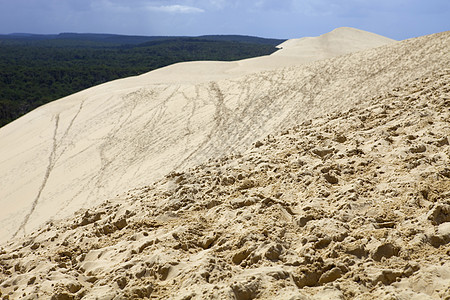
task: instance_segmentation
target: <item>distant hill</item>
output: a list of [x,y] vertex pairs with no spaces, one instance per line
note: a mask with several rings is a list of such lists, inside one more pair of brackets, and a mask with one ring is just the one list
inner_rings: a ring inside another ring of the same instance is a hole
[[[161,41],[179,39],[199,39],[212,41],[235,42],[268,45],[276,46],[287,40],[284,39],[272,39],[249,36],[237,35],[207,35],[195,37],[181,36],[136,36],[109,34],[81,33],[71,33],[49,34],[48,35],[42,34],[14,33],[12,34],[4,35],[0,35],[0,43],[7,41],[18,43],[35,43],[41,45],[44,43],[38,43],[45,41],[49,44],[56,46],[62,41],[71,40],[80,42],[89,44],[96,43],[100,45],[107,46],[137,45],[140,44],[155,41]],[[64,41],[62,44],[65,45]]]
[[275,46],[285,41],[247,36],[230,35],[194,37],[132,36],[105,34],[92,34],[64,33],[53,35],[42,35],[22,33],[6,35],[0,35],[0,127],[41,105],[96,85],[120,78],[142,74],[178,62],[201,60],[231,61],[271,54],[277,50]]
[[199,38],[210,40],[221,41],[226,41],[241,42],[259,44],[271,45],[275,45],[276,46],[287,40],[275,39],[271,39],[255,37],[251,36],[233,35],[206,35],[204,36],[200,36]]

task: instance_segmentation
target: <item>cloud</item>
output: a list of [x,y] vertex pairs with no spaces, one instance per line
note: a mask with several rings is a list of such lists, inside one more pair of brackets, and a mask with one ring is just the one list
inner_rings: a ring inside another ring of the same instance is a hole
[[160,1],[156,0],[152,1],[134,0],[135,1],[113,0],[99,0],[92,3],[91,7],[97,11],[105,10],[117,13],[138,13],[144,11],[158,12],[173,13],[190,14],[195,13],[202,13],[206,10],[190,5],[180,4],[180,0],[178,2],[170,0]]
[[0,0],[0,33],[22,32],[43,33],[54,33],[66,31],[77,32],[106,32],[126,34],[159,35],[190,35],[238,33],[242,34],[277,37],[294,37],[319,35],[341,26],[355,27],[397,39],[401,39],[448,30],[448,18],[450,11],[450,0],[379,0],[375,1],[363,0],[199,0],[13,0]]
[[148,6],[147,9],[151,11],[163,12],[172,13],[181,13],[185,14],[198,13],[202,13],[206,11],[204,10],[196,7],[181,5],[169,5],[165,6]]

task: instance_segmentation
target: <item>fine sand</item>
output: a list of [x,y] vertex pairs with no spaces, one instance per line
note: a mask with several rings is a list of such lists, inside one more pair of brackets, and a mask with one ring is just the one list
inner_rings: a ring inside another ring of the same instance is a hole
[[[88,208],[129,189],[146,184],[170,172],[200,163],[233,150],[243,150],[255,140],[280,127],[295,124],[297,120],[285,121],[286,114],[295,114],[302,119],[308,113],[301,104],[308,100],[312,82],[310,69],[280,69],[280,67],[290,66],[365,48],[389,44],[394,41],[366,32],[349,28],[341,28],[319,37],[295,40],[274,55],[236,62],[196,62],[177,64],[136,77],[110,82],[45,105],[0,129],[0,168],[2,172],[0,185],[0,242],[15,236],[23,236],[49,220],[70,215],[79,208]],[[253,73],[258,70],[279,70],[266,73]],[[324,86],[324,90],[334,90],[336,86]],[[299,90],[303,87],[307,94]]]
[[[116,81],[87,90],[45,106],[0,129],[0,168],[9,171],[2,175],[0,223],[4,242],[0,248],[0,296],[15,299],[354,299],[449,299],[450,288],[450,31],[394,43],[383,38],[357,30],[343,28],[316,38],[300,39],[281,45],[286,54],[294,48],[305,49],[305,41],[331,55],[253,73],[245,69],[235,76],[223,68],[217,78],[208,80],[208,63],[179,64],[167,68],[183,67],[193,77],[185,79],[175,71],[171,84],[151,80],[170,75],[164,69],[133,78]],[[345,53],[345,39],[355,47]],[[198,67],[197,79],[189,67]],[[269,57],[284,56],[278,52]]]

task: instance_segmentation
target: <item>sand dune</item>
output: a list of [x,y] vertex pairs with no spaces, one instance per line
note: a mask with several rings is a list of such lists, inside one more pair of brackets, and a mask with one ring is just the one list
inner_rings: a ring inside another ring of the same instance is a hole
[[[26,237],[14,239],[0,248],[0,295],[15,299],[300,299],[447,299],[450,294],[450,121],[450,75],[448,51],[450,34],[446,32],[307,66],[254,75],[241,79],[252,91],[263,85],[270,101],[258,102],[262,94],[248,100],[259,106],[255,112],[250,104],[240,109],[241,103],[232,109],[231,95],[243,88],[228,81],[199,86],[199,91],[206,89],[220,99],[220,93],[226,99],[220,104],[207,141],[198,148],[203,153],[224,153],[233,139],[240,144],[238,119],[257,130],[250,140],[268,128],[284,128],[258,140],[241,153],[228,154],[179,172],[172,172],[161,179],[113,198],[101,198],[103,204],[89,209],[82,209],[70,218],[49,223]],[[249,120],[257,117],[273,124],[257,126]],[[312,85],[307,95],[299,84],[305,81]],[[59,148],[50,160],[58,164]],[[307,108],[314,117],[305,121]],[[116,132],[115,141],[124,137]],[[331,94],[320,94],[324,89]]]
[[364,50],[390,44],[395,42],[395,40],[364,31],[352,28],[342,27],[317,37],[309,37],[289,40],[278,46],[279,50],[271,55],[231,62],[196,62],[180,63],[148,73],[143,78],[154,83],[195,83],[233,78],[258,72],[265,71],[294,66],[341,55]]
[[268,57],[229,63],[199,62],[173,65],[141,76],[119,80],[95,87],[43,106],[0,129],[0,239],[0,296],[12,299],[119,299],[143,298],[164,299],[446,299],[450,293],[449,255],[450,225],[450,110],[450,31],[399,42],[350,28],[342,28],[316,38],[307,38],[286,42],[282,50]]
[[[302,39],[285,44],[282,50],[271,56],[235,62],[198,62],[177,64],[139,76],[115,81],[92,88],[43,106],[0,129],[0,167],[2,174],[0,185],[0,240],[4,241],[11,237],[26,234],[51,219],[67,216],[77,209],[94,205],[107,198],[139,185],[144,185],[174,170],[180,170],[233,150],[243,150],[255,140],[280,127],[292,125],[300,120],[356,101],[355,95],[344,98],[344,91],[355,87],[347,87],[348,75],[344,69],[352,68],[353,63],[359,65],[360,72],[377,72],[401,57],[402,53],[391,55],[392,51],[370,52],[327,63],[313,64],[303,68],[295,68],[298,64],[381,45],[392,44],[392,40],[351,28],[342,28],[319,37]],[[376,60],[377,55],[387,55],[386,60],[367,68],[360,59]],[[375,76],[369,89],[384,88],[385,83],[389,86],[390,79],[378,82]],[[321,78],[315,73],[325,65],[330,68]],[[351,75],[358,79],[354,83],[364,81],[369,74]],[[424,62],[419,60],[411,65],[412,70]],[[323,102],[328,95],[333,95],[334,100]],[[336,78],[331,84],[324,81]],[[337,72],[335,77],[329,72]]]

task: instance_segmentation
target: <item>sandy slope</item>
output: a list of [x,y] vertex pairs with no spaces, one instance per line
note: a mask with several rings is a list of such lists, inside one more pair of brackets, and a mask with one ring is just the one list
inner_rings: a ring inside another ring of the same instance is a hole
[[[359,104],[308,120],[258,141],[241,154],[232,154],[214,159],[183,172],[174,172],[156,182],[105,202],[97,208],[79,211],[71,218],[51,223],[25,238],[17,238],[0,249],[0,291],[11,299],[228,299],[233,300],[264,299],[450,299],[450,73],[447,56],[439,56],[440,68],[409,80],[403,79],[389,91],[369,91]],[[431,52],[440,50],[439,43],[448,43],[449,33],[444,33],[369,52],[380,60],[389,51],[400,54],[409,63],[421,56],[413,50],[418,46],[425,52],[431,65],[434,59]],[[353,61],[353,75],[357,60],[363,60],[366,67],[373,64],[366,53],[326,62],[294,70],[285,70],[276,75],[289,77],[329,67],[334,77],[339,75],[338,67],[348,70],[342,62]],[[391,62],[382,75],[395,73],[397,79],[406,66]],[[320,108],[313,100],[308,108]],[[346,90],[346,97],[352,98],[351,90]],[[368,79],[359,85],[363,91]],[[409,49],[409,59],[403,48]]]
[[280,50],[269,56],[265,56],[232,62],[190,62],[177,64],[148,73],[144,75],[145,79],[155,83],[195,83],[232,78],[258,72],[271,70],[299,65],[318,60],[330,58],[345,54],[382,46],[396,42],[394,40],[375,34],[353,28],[342,27],[317,37],[308,37],[297,39],[291,39],[279,45]]
[[[360,99],[356,95],[365,95],[369,92],[392,87],[392,74],[385,74],[388,65],[406,67],[416,72],[400,76],[398,82],[434,69],[441,55],[437,50],[429,55],[430,64],[422,58],[416,60],[412,55],[424,55],[430,46],[424,41],[423,50],[413,45],[413,53],[408,55],[408,43],[396,45],[392,49],[384,48],[328,62],[322,62],[298,68],[293,66],[306,62],[391,43],[389,39],[351,28],[341,28],[319,37],[296,40],[272,56],[230,63],[214,62],[197,62],[173,65],[141,76],[119,80],[92,88],[43,106],[0,129],[0,207],[0,241],[29,232],[50,219],[69,215],[78,209],[96,204],[103,199],[158,178],[173,170],[179,170],[233,150],[243,150],[255,140],[278,128],[295,124],[300,120],[337,107],[345,107]],[[355,86],[364,83],[362,90]]]

